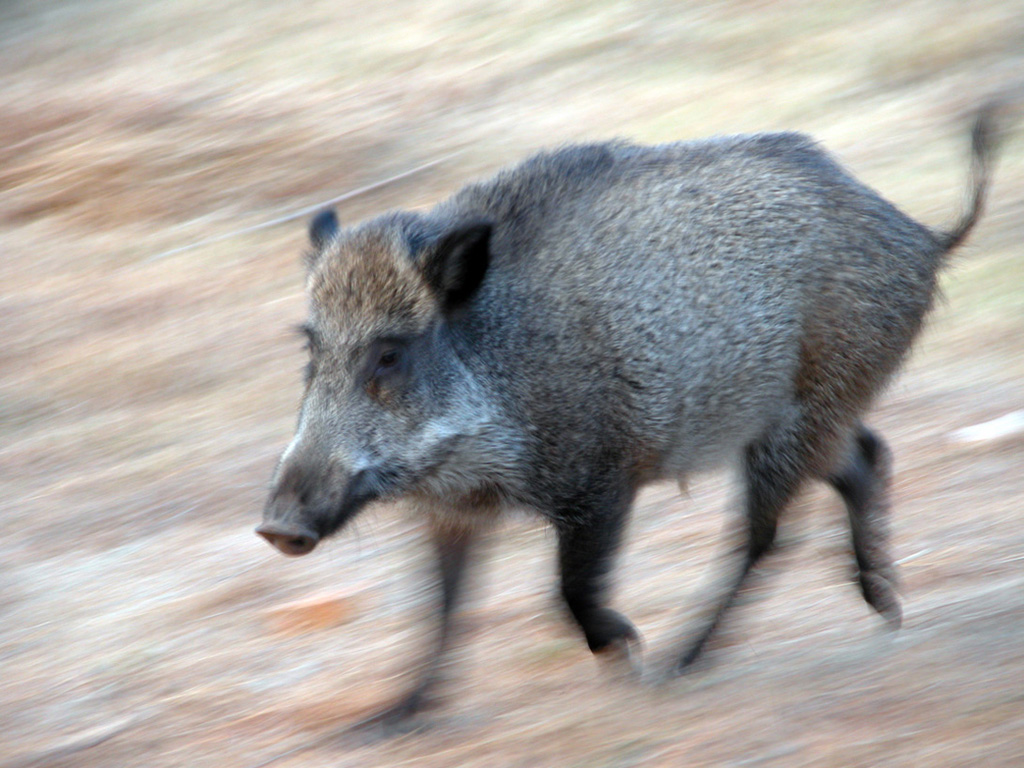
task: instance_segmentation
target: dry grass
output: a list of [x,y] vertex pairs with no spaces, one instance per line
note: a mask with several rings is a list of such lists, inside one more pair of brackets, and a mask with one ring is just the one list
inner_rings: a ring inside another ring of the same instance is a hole
[[[347,203],[340,214],[350,221],[391,206],[420,206],[540,145],[613,134],[657,141],[721,132],[789,128],[813,131],[867,181],[925,222],[948,221],[965,175],[964,113],[1024,72],[1024,12],[1016,2],[813,3],[409,2],[378,4],[311,1],[299,11],[271,2],[16,2],[0,5],[0,325],[0,481],[4,502],[0,569],[0,766],[258,766],[382,765],[551,766],[1016,766],[1024,762],[1024,446],[1019,435],[974,445],[947,440],[952,431],[1024,407],[1024,143],[1006,145],[988,215],[945,282],[948,302],[938,310],[908,369],[873,417],[897,450],[897,549],[904,561],[907,626],[897,639],[885,638],[848,583],[845,537],[835,500],[815,492],[798,506],[758,601],[739,610],[707,669],[665,689],[642,688],[604,679],[552,600],[551,536],[516,523],[494,544],[468,619],[474,630],[446,707],[429,733],[371,745],[341,735],[343,725],[397,691],[423,631],[427,563],[413,524],[382,513],[310,560],[276,559],[250,532],[275,455],[288,438],[298,391],[299,345],[288,328],[302,317],[299,222],[156,258],[170,249],[254,224],[458,150],[457,159]],[[721,537],[722,479],[700,480],[685,501],[659,487],[645,496],[622,569],[619,596],[659,657],[668,651]],[[352,615],[344,625],[296,635],[275,631],[272,608],[325,591],[343,595]]]

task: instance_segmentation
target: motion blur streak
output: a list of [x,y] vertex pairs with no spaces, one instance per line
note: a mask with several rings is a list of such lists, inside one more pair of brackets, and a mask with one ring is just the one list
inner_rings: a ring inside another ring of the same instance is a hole
[[[420,208],[542,146],[621,135],[644,143],[789,128],[814,135],[854,173],[918,220],[940,225],[953,208],[968,115],[989,93],[1018,89],[1024,66],[1024,6],[1016,0],[878,2],[539,2],[356,2],[344,0],[141,3],[124,0],[15,0],[0,4],[0,487],[0,766],[251,767],[279,755],[279,766],[510,765],[1017,766],[1024,751],[1024,433],[1013,416],[1024,404],[1024,139],[1007,135],[985,216],[941,280],[945,293],[908,365],[867,420],[887,436],[896,458],[893,546],[901,571],[905,626],[893,642],[880,635],[875,617],[850,595],[846,533],[839,503],[817,490],[789,516],[764,594],[724,628],[705,670],[655,691],[603,678],[553,602],[552,537],[540,528],[511,522],[471,580],[467,613],[473,635],[433,730],[376,745],[338,732],[404,688],[396,675],[417,650],[433,583],[422,530],[389,508],[368,509],[353,532],[297,561],[272,554],[252,533],[278,451],[292,433],[304,354],[294,328],[306,314],[301,290],[306,223],[296,221],[211,241],[460,152],[458,157],[344,202],[337,213],[345,224],[394,208]],[[672,649],[710,572],[729,504],[725,477],[697,478],[684,499],[674,487],[655,488],[639,499],[613,605],[627,604],[653,658]],[[207,244],[152,260],[152,256],[203,240]]]

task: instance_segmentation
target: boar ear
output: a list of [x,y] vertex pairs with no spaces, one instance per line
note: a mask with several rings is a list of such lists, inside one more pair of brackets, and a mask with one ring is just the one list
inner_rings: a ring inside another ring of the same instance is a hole
[[328,208],[317,214],[311,222],[309,232],[310,241],[313,248],[320,250],[337,234],[339,226],[337,218],[333,209]]
[[312,248],[306,255],[305,262],[307,269],[312,269],[319,261],[324,248],[337,234],[339,226],[334,210],[329,208],[322,211],[314,217],[310,224],[309,231],[309,237]]
[[490,258],[489,245],[492,226],[485,222],[477,222],[468,225],[464,225],[442,236],[434,248],[424,254],[421,268],[425,278],[440,300],[446,312],[458,309],[470,299],[482,282],[488,267]]

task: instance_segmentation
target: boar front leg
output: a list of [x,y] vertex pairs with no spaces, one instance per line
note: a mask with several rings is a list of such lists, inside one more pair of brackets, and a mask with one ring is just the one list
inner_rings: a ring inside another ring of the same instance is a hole
[[417,681],[411,690],[394,703],[371,717],[357,723],[356,728],[380,727],[386,732],[400,732],[413,729],[416,725],[414,717],[432,704],[432,695],[441,681],[446,659],[454,634],[454,612],[463,590],[466,567],[472,545],[479,536],[474,528],[449,524],[431,517],[430,533],[437,560],[441,585],[440,618],[438,633],[432,650],[422,664]]
[[573,617],[582,630],[591,651],[596,654],[622,656],[635,668],[631,652],[640,640],[634,625],[622,615],[607,606],[607,598],[615,556],[619,547],[633,494],[625,488],[588,503],[575,504],[561,516],[557,525],[562,595]]

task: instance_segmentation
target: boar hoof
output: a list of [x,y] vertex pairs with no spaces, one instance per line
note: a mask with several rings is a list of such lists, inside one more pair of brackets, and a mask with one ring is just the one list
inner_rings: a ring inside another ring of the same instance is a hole
[[416,691],[395,703],[355,723],[349,728],[349,732],[372,740],[389,738],[425,730],[429,726],[429,722],[417,716],[430,705],[421,691]]
[[890,630],[895,631],[900,628],[902,621],[902,611],[900,601],[893,583],[894,579],[889,578],[877,571],[865,571],[860,573],[859,581],[865,600],[882,616]]
[[632,635],[623,635],[594,653],[596,657],[615,680],[620,680],[626,682],[638,682],[642,677],[643,670],[642,657],[642,643],[639,635],[634,632]]

